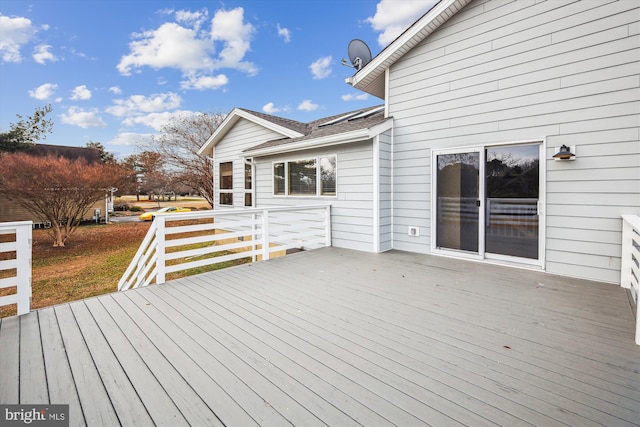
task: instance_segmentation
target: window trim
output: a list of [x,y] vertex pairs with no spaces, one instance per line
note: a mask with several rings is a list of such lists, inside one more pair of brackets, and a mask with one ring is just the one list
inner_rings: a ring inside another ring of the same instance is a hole
[[[338,198],[338,157],[336,153],[324,154],[321,155],[300,157],[283,160],[272,161],[271,166],[271,183],[272,189],[271,193],[273,197],[280,198]],[[289,194],[289,163],[294,162],[310,161],[315,159],[316,165],[316,189],[315,194]],[[335,193],[331,194],[322,194],[322,177],[321,160],[324,158],[331,158],[331,157],[335,158]],[[275,179],[275,166],[282,163],[284,166],[283,170],[284,180],[283,186],[284,193],[277,194],[275,191],[276,190]]]
[[[218,201],[218,205],[224,207],[234,207],[234,161],[225,161],[223,162],[218,162]],[[231,164],[231,188],[222,188],[222,164]],[[222,194],[231,194],[231,204],[223,203],[221,199]]]
[[[243,166],[243,207],[253,207],[255,202],[255,195],[254,190],[255,184],[254,180],[255,172],[254,164],[252,160],[245,159]],[[249,188],[247,188],[247,170],[249,173]],[[247,205],[247,195],[249,195],[251,200],[251,204]]]

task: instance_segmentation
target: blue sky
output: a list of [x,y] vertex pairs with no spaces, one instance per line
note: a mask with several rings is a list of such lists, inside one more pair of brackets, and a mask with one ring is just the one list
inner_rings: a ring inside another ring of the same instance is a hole
[[5,131],[19,119],[15,115],[29,116],[39,107],[52,104],[53,131],[43,143],[83,147],[88,141],[102,142],[109,151],[121,156],[135,153],[136,147],[148,142],[172,116],[194,112],[226,113],[237,106],[305,122],[383,102],[353,89],[343,81],[355,71],[340,64],[341,58],[347,58],[347,44],[355,37],[366,42],[375,56],[407,27],[433,6],[437,0],[231,0],[219,1],[173,0],[3,0],[0,4],[0,130]]

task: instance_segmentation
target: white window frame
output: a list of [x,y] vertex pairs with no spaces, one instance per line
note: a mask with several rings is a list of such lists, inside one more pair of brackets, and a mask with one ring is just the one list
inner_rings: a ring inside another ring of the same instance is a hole
[[[271,174],[272,196],[279,198],[291,197],[292,198],[337,198],[338,194],[338,158],[337,154],[325,154],[314,156],[295,158],[284,160],[273,161],[271,165]],[[314,159],[316,163],[316,190],[315,194],[289,194],[289,162],[309,161]],[[335,157],[335,194],[325,195],[322,194],[321,166],[321,159]],[[276,164],[284,164],[284,194],[275,194],[275,179],[274,170]]]
[[[234,168],[235,166],[233,161],[219,161],[218,164],[218,186],[217,184],[218,190],[218,206],[223,207],[234,207],[234,181],[235,183],[234,174]],[[231,163],[231,174],[232,182],[231,189],[223,189],[221,185],[221,164]],[[220,198],[222,194],[231,194],[231,204],[222,204]]]
[[[437,206],[436,194],[437,190],[437,155],[451,153],[470,151],[478,151],[480,155],[480,177],[485,176],[485,153],[488,148],[506,146],[528,145],[539,144],[539,200],[538,204],[539,218],[539,231],[538,252],[539,256],[537,260],[494,254],[485,253],[485,237],[484,232],[479,232],[479,253],[467,253],[460,251],[436,248],[436,214],[432,207],[430,225],[431,229],[430,250],[432,254],[466,258],[508,265],[516,265],[520,267],[527,267],[538,268],[542,270],[546,270],[546,161],[545,156],[547,144],[547,139],[543,137],[529,140],[489,142],[474,145],[443,149],[431,149],[431,207]],[[480,189],[481,205],[479,221],[479,227],[482,231],[485,226],[485,186],[484,179],[480,179]]]
[[[245,159],[243,166],[243,200],[242,202],[244,207],[255,207],[255,165],[252,159],[248,158],[250,159]],[[247,183],[246,176],[247,166],[249,166],[251,175],[250,184],[251,182],[251,188],[247,189],[246,186],[246,181]],[[246,205],[246,194],[251,194],[251,205]]]

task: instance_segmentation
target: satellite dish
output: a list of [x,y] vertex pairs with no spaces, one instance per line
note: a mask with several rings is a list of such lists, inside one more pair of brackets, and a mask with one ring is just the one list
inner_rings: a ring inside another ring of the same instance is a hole
[[342,64],[356,68],[358,71],[368,63],[371,61],[372,57],[371,52],[369,48],[366,43],[358,39],[354,39],[349,43],[348,48],[348,55],[351,62],[351,65],[348,64],[346,59],[342,59]]

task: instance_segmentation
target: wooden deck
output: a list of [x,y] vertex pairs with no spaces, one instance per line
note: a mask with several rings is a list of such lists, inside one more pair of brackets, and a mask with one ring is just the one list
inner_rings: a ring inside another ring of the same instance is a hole
[[92,298],[1,320],[0,327],[0,403],[70,403],[71,425],[268,426],[434,425],[628,426],[640,424],[640,346],[635,346],[632,313],[626,291],[613,285],[570,279],[531,271],[400,252],[374,254],[327,248],[178,280],[165,284]]

